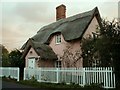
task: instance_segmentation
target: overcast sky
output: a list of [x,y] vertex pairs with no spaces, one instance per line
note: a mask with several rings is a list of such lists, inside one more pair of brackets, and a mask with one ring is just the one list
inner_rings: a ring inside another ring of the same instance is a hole
[[8,50],[12,50],[16,48],[18,49],[31,37],[35,35],[40,28],[53,22],[55,22],[56,16],[56,7],[61,4],[67,5],[66,6],[66,15],[67,17],[80,13],[91,10],[97,6],[99,10],[100,14],[102,18],[106,18],[110,20],[111,20],[118,17],[118,1],[120,0],[83,0],[50,0],[39,1],[37,0],[29,0],[29,2],[25,0],[24,1],[20,0],[2,0],[2,1],[0,4],[0,26],[0,36],[3,36],[1,37],[0,38],[0,43],[4,45],[5,45]]

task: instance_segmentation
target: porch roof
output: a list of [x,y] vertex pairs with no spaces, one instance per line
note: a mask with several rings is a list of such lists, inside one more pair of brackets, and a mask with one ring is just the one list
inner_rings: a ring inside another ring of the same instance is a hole
[[57,56],[54,52],[51,47],[45,44],[42,44],[31,39],[29,39],[23,53],[22,58],[25,58],[27,54],[31,47],[33,48],[38,55],[38,57],[39,55],[41,59],[44,60],[57,60]]

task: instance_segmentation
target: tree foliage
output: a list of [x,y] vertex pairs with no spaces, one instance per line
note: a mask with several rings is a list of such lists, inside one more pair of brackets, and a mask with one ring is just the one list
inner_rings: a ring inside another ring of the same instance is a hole
[[97,40],[94,39],[90,37],[89,39],[88,37],[85,41],[85,38],[82,42],[82,50],[83,64],[84,67],[99,66],[100,66],[99,62],[98,65],[96,62],[96,66],[95,64],[96,61],[94,60],[98,60],[99,61],[100,59],[99,54],[99,50],[98,52],[96,45],[97,47]]
[[23,75],[25,64],[25,62],[22,58],[21,60],[22,53],[17,49],[14,50],[9,53],[9,58],[11,66],[12,67],[19,67],[20,69],[20,76],[23,77]]
[[[104,66],[102,67],[109,66],[113,66],[115,70],[115,74],[117,79],[116,80],[117,86],[120,86],[117,84],[120,84],[120,64],[119,66],[120,62],[120,22],[116,22],[114,19],[112,22],[104,20],[102,22],[102,28],[100,28],[98,37],[86,39],[87,40],[83,40],[82,46],[83,54],[84,66],[92,66],[91,62],[93,63],[95,59],[99,60],[99,62],[98,66]],[[94,58],[95,57],[97,58]]]
[[[67,45],[65,50],[64,48],[64,52],[62,57],[61,57],[63,65],[63,67],[80,67],[81,62],[82,64],[81,50],[81,49],[76,50],[73,52],[72,50],[74,49],[72,47],[68,45],[68,47]],[[81,66],[82,66],[82,65],[81,64]]]
[[17,49],[14,50],[9,53],[7,49],[4,47],[6,46],[0,45],[0,48],[2,52],[1,51],[1,55],[0,59],[3,59],[1,60],[2,62],[2,66],[5,67],[19,67],[21,72],[23,73],[24,68],[25,64],[24,60],[21,59],[22,53]]
[[24,67],[24,60],[21,59],[22,53],[17,49],[14,50],[9,53],[9,59],[12,67],[20,67],[20,68]]
[[8,58],[9,54],[8,50],[4,47],[6,46],[0,45],[0,48],[2,52],[1,55],[2,62],[2,66],[7,67],[5,66],[10,66],[9,56]]

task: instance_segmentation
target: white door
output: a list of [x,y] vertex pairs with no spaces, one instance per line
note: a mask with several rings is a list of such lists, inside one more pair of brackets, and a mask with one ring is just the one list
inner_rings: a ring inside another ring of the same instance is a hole
[[35,58],[31,58],[29,59],[28,60],[28,68],[30,69],[34,69],[35,67]]

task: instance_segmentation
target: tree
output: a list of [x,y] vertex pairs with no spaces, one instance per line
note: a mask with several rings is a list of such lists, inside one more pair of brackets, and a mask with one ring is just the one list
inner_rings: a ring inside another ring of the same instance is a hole
[[[94,39],[90,37],[89,38],[82,40],[82,52],[83,62],[83,66],[86,67],[96,66],[100,66],[100,61],[99,51],[97,49],[98,46],[95,44],[97,44],[97,40]],[[97,63],[96,59],[97,61],[98,59],[99,63]],[[96,46],[97,46],[97,47],[96,48]]]
[[9,53],[9,57],[10,61],[12,67],[16,67],[23,68],[24,66],[24,60],[21,59],[22,53],[17,49],[14,50]]
[[81,50],[80,49],[75,51],[76,52],[71,52],[72,49],[71,46],[68,45],[68,47],[67,45],[65,50],[64,48],[64,52],[62,57],[61,57],[63,64],[64,67],[79,67],[80,63],[82,63]]
[[6,46],[0,45],[0,48],[2,52],[1,58],[2,60],[2,66],[5,67],[10,66],[9,56],[8,58],[9,54],[8,50],[4,47]]
[[93,66],[100,67],[106,67],[113,66],[113,59],[111,55],[112,51],[111,53],[111,47],[110,43],[107,39],[100,37],[101,38],[97,38],[93,39],[95,38],[90,38],[83,41],[82,42],[82,47],[83,55],[82,53],[83,59],[83,66],[86,67],[86,66],[88,67],[92,66],[95,67]]
[[19,67],[20,69],[20,74],[23,75],[25,63],[23,59],[21,59],[22,53],[17,49],[14,50],[9,53],[9,58],[11,66],[12,67]]
[[[120,54],[119,56],[120,50],[120,22],[116,22],[114,19],[112,22],[104,20],[102,22],[102,28],[100,28],[100,33],[99,37],[87,39],[83,41],[82,45],[83,55],[83,61],[85,65],[92,66],[90,65],[89,64],[90,60],[92,63],[94,60],[93,56],[94,58],[97,52],[97,59],[98,59],[100,63],[99,62],[99,66],[113,66],[115,70],[116,79],[116,83],[117,87],[120,87],[120,64],[119,66],[120,62]],[[89,51],[90,53],[87,52]]]

